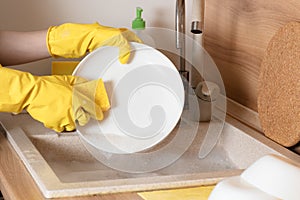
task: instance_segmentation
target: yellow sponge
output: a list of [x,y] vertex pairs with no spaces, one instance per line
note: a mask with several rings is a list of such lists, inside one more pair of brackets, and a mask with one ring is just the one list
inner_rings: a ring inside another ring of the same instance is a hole
[[167,200],[207,200],[210,194],[214,187],[215,186],[199,186],[201,187],[189,188],[178,189],[168,190],[164,190],[148,192],[144,192],[138,193],[139,196],[146,200],[162,200],[160,199]]
[[77,65],[78,65],[79,61],[53,61],[52,64],[52,75],[72,75],[73,72]]

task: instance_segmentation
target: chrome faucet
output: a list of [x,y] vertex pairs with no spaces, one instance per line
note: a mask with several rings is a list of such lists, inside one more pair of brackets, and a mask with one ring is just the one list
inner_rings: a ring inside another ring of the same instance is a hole
[[176,41],[176,48],[180,50],[179,70],[179,73],[188,80],[189,78],[189,74],[187,70],[186,72],[185,53],[185,0],[176,0],[176,16],[175,21]]
[[[186,79],[184,83],[185,91],[185,108],[189,108],[189,82],[192,81],[193,76],[193,72],[191,69],[191,74],[186,70],[186,54],[185,50],[186,46],[185,37],[185,0],[176,0],[176,14],[175,23],[176,39],[175,37],[176,43],[176,48],[179,49],[180,57],[178,70],[182,77]],[[206,81],[203,79],[197,84],[195,88],[193,87],[195,93],[198,99],[199,107],[204,112],[201,112],[198,121],[207,121],[211,120],[212,114],[211,108],[212,103],[216,101],[216,99],[219,94],[220,90],[218,86],[214,83]],[[194,34],[201,34],[202,32],[200,25],[200,21],[196,20],[193,20],[191,26],[191,32]],[[198,7],[193,9],[200,9],[201,12],[201,0],[194,0],[194,6]],[[189,80],[189,74],[191,76],[191,80]]]

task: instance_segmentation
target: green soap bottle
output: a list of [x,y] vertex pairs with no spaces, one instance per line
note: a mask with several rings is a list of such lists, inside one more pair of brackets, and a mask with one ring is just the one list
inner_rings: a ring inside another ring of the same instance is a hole
[[136,17],[132,22],[132,29],[135,33],[143,42],[143,43],[152,47],[155,47],[155,43],[152,37],[146,33],[146,23],[144,19],[143,20],[142,15],[143,9],[140,7],[136,7]]

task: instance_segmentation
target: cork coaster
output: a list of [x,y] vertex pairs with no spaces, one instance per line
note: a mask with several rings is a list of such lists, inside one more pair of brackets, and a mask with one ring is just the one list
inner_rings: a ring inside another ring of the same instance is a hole
[[267,48],[266,53],[262,61],[258,87],[259,92],[258,97],[258,111],[261,124],[265,135],[283,146],[289,147],[297,144],[300,140],[300,22],[290,22],[278,30],[271,40]]

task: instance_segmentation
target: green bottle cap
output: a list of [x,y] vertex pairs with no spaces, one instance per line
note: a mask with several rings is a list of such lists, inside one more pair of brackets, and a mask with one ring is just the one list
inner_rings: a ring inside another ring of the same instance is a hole
[[132,22],[132,29],[139,30],[145,29],[145,22],[142,18],[141,16],[142,14],[143,9],[139,7],[137,7],[136,10],[136,17]]

